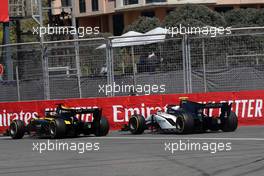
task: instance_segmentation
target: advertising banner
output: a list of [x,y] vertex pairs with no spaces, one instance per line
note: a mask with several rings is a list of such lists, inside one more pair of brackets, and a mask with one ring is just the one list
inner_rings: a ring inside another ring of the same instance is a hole
[[[0,103],[0,133],[3,133],[8,127],[13,119],[21,119],[27,124],[31,118],[34,118],[38,116],[43,116],[45,110],[54,110],[57,104],[62,103],[68,106],[78,108],[86,108],[101,107],[103,110],[103,115],[109,120],[112,130],[120,129],[122,125],[127,123],[130,115],[136,113],[141,114],[146,117],[159,110],[166,111],[166,105],[171,104],[179,105],[179,97],[187,97],[192,101],[204,103],[213,102],[227,102],[232,103],[232,109],[237,115],[239,119],[239,125],[264,125],[264,109],[263,105],[264,97],[264,89],[259,91],[228,92],[197,93],[193,94],[179,94],[157,95],[135,96],[112,97],[108,98],[98,98],[76,99],[55,100],[45,101],[18,102]],[[88,121],[92,120],[91,114],[86,114],[79,117],[83,120]],[[216,109],[209,113],[218,115],[220,110]]]
[[8,0],[1,0],[0,11],[0,22],[8,22],[9,21],[8,8]]

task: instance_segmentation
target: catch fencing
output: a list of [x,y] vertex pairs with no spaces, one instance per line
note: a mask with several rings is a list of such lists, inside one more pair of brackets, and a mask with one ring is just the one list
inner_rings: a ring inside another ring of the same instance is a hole
[[0,82],[0,101],[17,101],[32,100],[78,98],[150,94],[190,93],[205,92],[237,91],[246,90],[262,90],[264,86],[264,28],[245,28],[243,29],[233,29],[232,34],[213,37],[188,35],[172,37],[168,35],[165,39],[152,40],[150,36],[145,36],[144,40],[140,39],[133,42],[122,37],[98,38],[58,41],[45,42],[41,45],[39,42],[31,43],[13,44],[0,46],[0,62],[5,66],[5,72]]

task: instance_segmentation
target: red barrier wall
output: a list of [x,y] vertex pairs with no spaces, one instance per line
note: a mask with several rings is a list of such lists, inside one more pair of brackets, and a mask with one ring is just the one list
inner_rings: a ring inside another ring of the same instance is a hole
[[8,0],[1,0],[0,11],[0,22],[8,22],[9,21],[8,8]]
[[[7,129],[11,120],[15,118],[23,120],[27,123],[32,117],[36,117],[38,115],[43,115],[45,109],[50,109],[55,108],[57,103],[63,103],[68,106],[79,108],[81,107],[85,108],[98,107],[103,107],[103,114],[108,118],[111,125],[111,129],[119,129],[123,123],[127,123],[128,119],[132,112],[140,113],[146,117],[148,115],[158,110],[164,110],[167,104],[179,104],[179,97],[185,96],[189,97],[189,100],[200,102],[216,102],[227,101],[233,104],[233,110],[239,116],[239,125],[264,125],[264,111],[263,107],[264,95],[264,89],[259,91],[228,92],[211,93],[183,94],[155,95],[141,96],[112,97],[114,98],[99,98],[77,99],[56,100],[46,101],[17,102],[7,103],[0,103],[0,133]],[[91,120],[91,114],[81,116],[82,120]],[[213,113],[219,113],[217,109]]]

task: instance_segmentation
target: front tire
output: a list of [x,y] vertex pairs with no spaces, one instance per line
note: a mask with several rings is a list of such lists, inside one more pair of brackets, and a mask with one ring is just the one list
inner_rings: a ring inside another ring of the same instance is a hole
[[194,120],[191,114],[183,111],[182,112],[181,111],[177,117],[176,122],[176,132],[179,134],[187,134],[193,132],[194,126]]
[[9,131],[10,135],[13,139],[19,139],[23,138],[25,131],[25,125],[23,121],[21,120],[13,120],[11,124],[10,125]]
[[142,115],[132,115],[129,121],[129,129],[132,134],[142,134],[146,128],[145,119]]
[[49,129],[50,137],[53,139],[61,138],[65,137],[66,131],[66,125],[63,119],[57,118],[55,119],[50,122]]

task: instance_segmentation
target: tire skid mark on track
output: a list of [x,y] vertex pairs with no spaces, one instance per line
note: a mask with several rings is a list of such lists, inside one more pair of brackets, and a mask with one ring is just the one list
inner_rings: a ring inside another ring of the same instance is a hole
[[[221,173],[228,172],[229,170],[233,170],[239,168],[253,164],[263,161],[264,161],[264,158],[258,158],[260,159],[256,159],[252,161],[237,165],[235,165],[225,168],[217,170],[212,173],[212,175],[217,175]],[[262,167],[264,170],[263,166]]]
[[[118,161],[116,164],[124,165],[129,164],[147,163],[146,162],[152,163],[166,161],[166,159],[158,158],[154,159],[153,158],[149,159],[144,159],[132,161],[127,161],[126,159],[120,160],[108,160],[110,161],[109,163],[105,163],[99,162],[98,164],[94,164],[94,161],[92,165],[83,164],[75,165],[76,166],[69,165],[65,165],[65,163],[62,165],[51,165],[55,167],[51,168],[45,168],[41,169],[39,165],[35,166],[23,167],[23,170],[10,171],[2,172],[0,170],[0,174],[9,174],[24,173],[39,172],[49,170],[49,171],[64,170],[83,168],[87,167],[88,168],[98,167],[107,166],[112,166],[113,164],[113,162]],[[39,169],[32,169],[32,167],[36,167]]]
[[[240,154],[241,155],[238,155],[237,157],[229,156],[231,155],[218,156],[214,156],[214,159],[245,159],[245,157]],[[204,155],[201,155],[203,156],[196,156],[192,157],[194,156],[190,157],[191,156],[182,157],[180,158],[185,160],[192,161],[194,159],[203,159],[208,156]],[[248,156],[251,158],[257,157],[255,156]],[[225,161],[228,162],[228,161],[229,160]],[[231,160],[230,162],[232,162]]]
[[260,172],[258,171],[264,170],[263,166],[260,166],[259,168],[248,171],[238,174],[234,175],[235,176],[240,176],[247,175],[251,175],[253,173]]
[[182,162],[174,160],[173,158],[167,157],[168,161],[172,162],[171,163],[179,165],[187,168],[198,172],[201,173],[198,175],[207,176],[211,176],[210,173],[207,172],[203,169],[196,167],[192,165],[186,164]]
[[[28,165],[20,166],[16,166],[16,168],[27,168],[38,167],[53,166],[57,165],[62,166],[60,165],[65,165],[65,161],[59,160],[53,160],[48,162],[50,163],[48,164],[38,164],[37,166],[35,165]],[[121,161],[125,159],[122,158],[113,158],[109,159],[92,159],[93,163],[96,162],[100,163],[101,162],[106,162]],[[71,161],[86,161],[91,158],[85,158],[79,159],[81,158],[74,158],[76,159],[71,159]],[[13,167],[11,166],[9,167],[0,167],[0,170],[3,170],[13,169]],[[134,158],[130,158],[130,160],[135,160],[139,158],[136,157]],[[32,164],[32,161],[26,161],[28,162]],[[42,160],[45,161],[47,160]],[[0,172],[1,175],[1,171]]]

